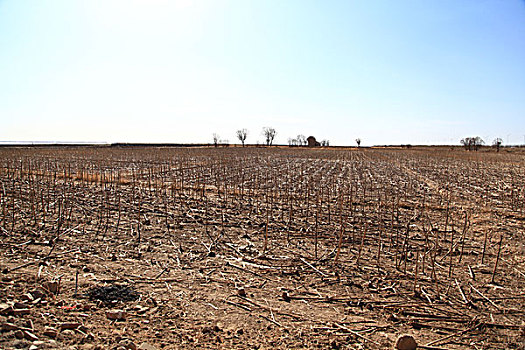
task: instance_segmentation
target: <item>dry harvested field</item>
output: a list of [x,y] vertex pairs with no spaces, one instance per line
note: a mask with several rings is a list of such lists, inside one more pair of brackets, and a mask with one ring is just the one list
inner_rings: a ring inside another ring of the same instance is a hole
[[421,349],[525,349],[525,154],[517,150],[468,152],[458,148],[366,149],[96,147],[41,147],[37,148],[0,148],[1,323],[0,348],[118,349],[270,349],[392,349],[401,333],[412,335]]

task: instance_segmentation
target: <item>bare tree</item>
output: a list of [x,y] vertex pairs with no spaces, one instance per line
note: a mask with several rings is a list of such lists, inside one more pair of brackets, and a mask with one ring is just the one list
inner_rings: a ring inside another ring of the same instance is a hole
[[302,146],[307,144],[307,141],[305,136],[301,134],[299,134],[296,139],[297,141],[298,146]]
[[265,137],[266,144],[267,146],[271,146],[275,137],[276,133],[276,130],[272,127],[264,127],[262,132],[264,137]]
[[501,144],[502,146],[503,141],[502,139],[498,137],[499,138],[494,139],[493,144],[493,145],[496,149],[498,153],[500,150]]
[[475,137],[467,137],[460,140],[460,142],[465,148],[465,149],[469,151],[473,150],[477,151],[485,142],[484,141],[481,137],[477,136]]
[[216,133],[214,133],[213,136],[213,142],[215,147],[217,147],[220,139],[220,136]]
[[470,150],[470,138],[466,137],[468,138],[464,138],[460,140],[460,142],[463,146],[465,149],[466,150]]
[[239,129],[241,130],[237,130],[236,134],[238,139],[242,142],[243,148],[245,145],[245,141],[247,137],[248,133],[248,130],[246,129]]
[[477,151],[485,142],[481,137],[477,136],[474,139],[473,143],[474,145],[474,150]]
[[355,140],[358,146],[359,147],[360,147],[361,141],[361,140],[362,139],[358,138]]

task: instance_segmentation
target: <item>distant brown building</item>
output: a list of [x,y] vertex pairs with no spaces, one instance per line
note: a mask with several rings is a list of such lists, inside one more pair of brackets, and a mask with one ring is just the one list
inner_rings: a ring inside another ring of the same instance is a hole
[[308,147],[319,147],[320,145],[320,143],[316,141],[316,138],[312,136],[307,137]]

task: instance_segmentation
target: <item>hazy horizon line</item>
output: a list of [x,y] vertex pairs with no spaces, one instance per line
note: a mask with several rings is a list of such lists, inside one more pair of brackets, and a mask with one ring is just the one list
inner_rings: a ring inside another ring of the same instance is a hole
[[[214,142],[133,142],[119,141],[115,142],[101,141],[0,141],[0,146],[33,146],[40,145],[45,146],[60,145],[83,146],[107,146],[130,145],[147,145],[156,146],[160,145],[165,146],[181,147],[188,146],[214,146]],[[334,148],[345,147],[360,148],[383,147],[464,147],[459,141],[457,144],[416,144],[406,143],[378,144],[359,146],[350,144],[309,147],[306,145],[291,145],[284,143],[273,143],[270,147],[283,146],[293,148],[317,148],[330,147]],[[265,143],[244,143],[248,147],[269,147]],[[242,143],[219,143],[218,147],[231,146],[239,146],[243,147]],[[503,144],[499,147],[525,147],[525,144],[513,143],[511,144]],[[481,147],[492,147],[492,144],[486,144]]]

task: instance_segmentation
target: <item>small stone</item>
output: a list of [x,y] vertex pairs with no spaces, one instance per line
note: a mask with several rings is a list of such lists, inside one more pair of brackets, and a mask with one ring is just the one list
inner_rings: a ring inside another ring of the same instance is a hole
[[7,322],[3,324],[2,325],[2,330],[7,331],[18,330],[19,328],[19,327],[12,323]]
[[82,325],[81,324],[77,322],[63,322],[65,323],[61,323],[59,327],[61,331],[62,330],[75,329]]
[[237,294],[242,297],[246,297],[246,292],[244,288],[240,288],[238,289],[237,290]]
[[106,311],[106,317],[111,320],[123,320],[126,318],[127,314],[125,311],[121,310],[108,310],[110,311]]
[[13,309],[13,314],[16,316],[25,315],[30,314],[30,310],[28,309]]
[[45,329],[43,333],[44,335],[49,337],[52,338],[56,338],[56,337],[58,333],[56,329],[51,327],[45,327]]
[[26,330],[23,331],[24,335],[24,338],[31,341],[35,341],[39,339],[36,335],[31,332],[30,332]]
[[22,295],[21,299],[25,301],[26,301],[30,302],[34,300],[34,298],[32,294],[31,293],[27,293],[23,295]]
[[407,335],[402,335],[397,339],[396,344],[396,349],[399,350],[416,350],[417,348],[417,344],[413,336]]
[[33,346],[32,344],[29,348],[29,350],[38,350],[39,348],[39,347],[33,344]]
[[24,332],[18,329],[19,330],[16,330],[14,334],[17,339],[23,339],[24,337]]
[[34,298],[35,299],[43,299],[45,296],[46,295],[39,290],[35,290],[31,292],[31,294]]
[[149,307],[148,307],[137,305],[135,309],[136,309],[138,314],[142,314],[146,313],[149,309]]
[[8,304],[4,303],[0,303],[0,315],[8,315],[13,313],[13,307]]
[[93,350],[95,346],[96,345],[90,344],[84,344],[80,345],[79,349],[82,350]]
[[389,321],[393,322],[397,322],[399,320],[398,315],[397,316],[394,312],[394,314],[389,315],[387,319]]
[[28,349],[31,344],[31,343],[24,339],[17,339],[12,342],[12,347],[9,348],[11,349]]
[[282,299],[286,302],[290,302],[291,300],[287,292],[285,290],[282,294]]
[[58,294],[60,289],[60,283],[57,281],[50,281],[49,282],[45,282],[42,286],[51,293],[56,294]]
[[26,309],[30,307],[27,304],[19,302],[15,302],[13,306],[15,310],[16,309]]
[[76,333],[75,334],[75,330],[70,329],[66,329],[61,332],[61,333],[64,337],[69,338],[70,338],[74,337]]
[[124,339],[119,342],[119,346],[121,346],[128,350],[136,350],[137,348],[137,347],[131,340],[127,339]]
[[138,348],[138,350],[157,350],[157,348],[152,345],[151,345],[147,343],[142,343]]

